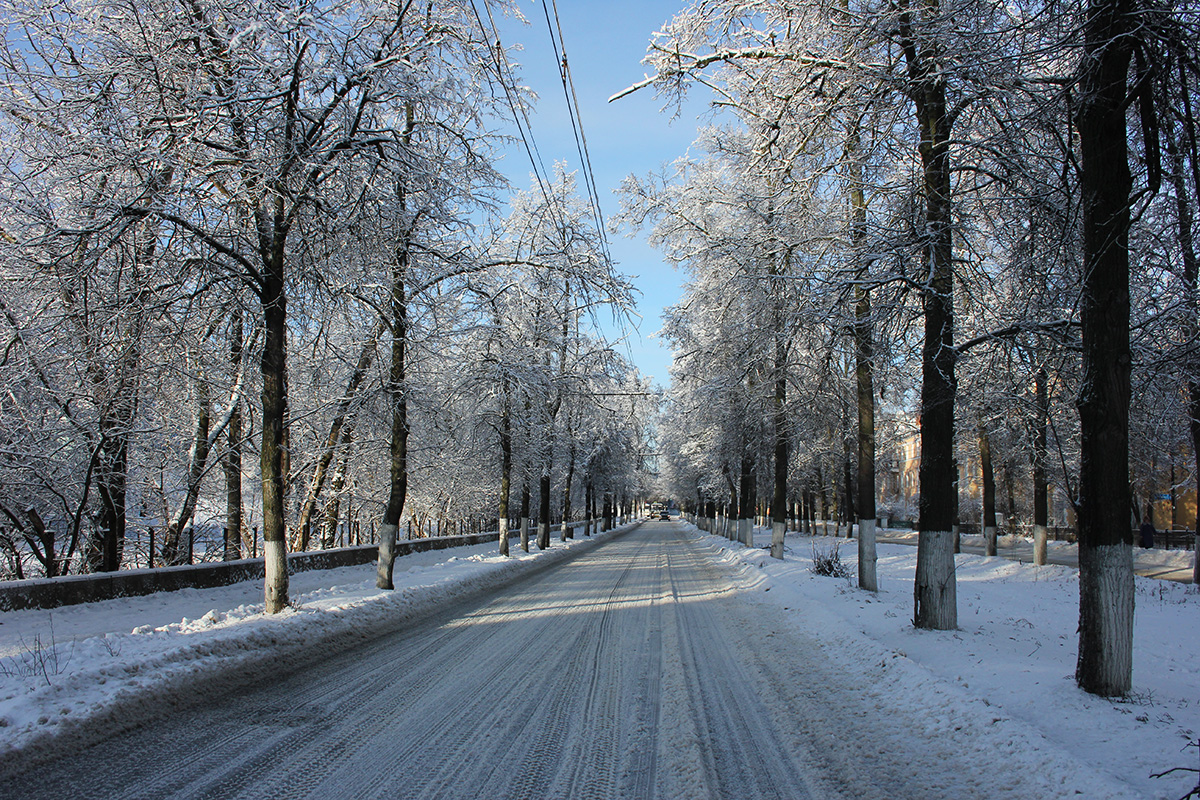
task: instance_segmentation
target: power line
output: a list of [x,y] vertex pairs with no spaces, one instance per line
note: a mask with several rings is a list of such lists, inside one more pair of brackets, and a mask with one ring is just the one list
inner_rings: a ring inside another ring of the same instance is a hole
[[[560,67],[560,76],[569,117],[584,176],[585,187],[595,216],[602,247],[607,261],[611,264],[611,256],[601,204],[588,149],[583,125],[581,112],[569,65],[561,22],[558,12],[556,0],[552,0],[554,23],[550,21],[550,11],[545,0],[541,0],[555,58]],[[557,26],[557,39],[554,33]]]
[[[514,78],[512,69],[502,46],[499,31],[490,7],[485,0],[485,4],[494,37],[494,49],[489,45],[497,71],[497,76],[505,95],[537,182],[549,209],[554,214],[557,208],[546,185],[548,178],[543,179],[544,166],[532,132],[532,126],[524,107],[513,95]],[[488,41],[488,30],[478,10],[475,0],[471,0],[471,6],[485,41]],[[565,227],[560,218],[560,230]],[[508,74],[507,80],[505,74],[506,69]]]

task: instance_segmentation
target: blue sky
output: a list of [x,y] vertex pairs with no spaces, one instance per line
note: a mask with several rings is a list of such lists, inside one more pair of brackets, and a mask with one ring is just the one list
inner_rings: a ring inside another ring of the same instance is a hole
[[[644,78],[647,69],[640,63],[651,37],[684,6],[683,0],[557,0],[567,55],[580,106],[594,176],[606,220],[614,217],[620,205],[614,191],[628,174],[644,175],[685,154],[696,135],[698,116],[708,107],[699,92],[672,122],[673,108],[662,113],[663,102],[648,88],[610,104],[607,98]],[[555,161],[565,161],[571,171],[580,166],[541,0],[521,0],[519,7],[531,24],[502,23],[502,36],[506,45],[520,43],[524,49],[513,58],[520,63],[520,79],[540,96],[532,121],[534,137],[548,171]],[[631,277],[641,294],[637,297],[640,331],[631,333],[625,350],[640,370],[664,387],[668,382],[669,351],[652,335],[661,328],[661,310],[679,299],[681,274],[662,262],[658,253],[646,244],[643,233],[635,239],[610,234],[611,251],[620,271]],[[528,188],[531,167],[523,148],[511,150],[502,167],[515,187]]]

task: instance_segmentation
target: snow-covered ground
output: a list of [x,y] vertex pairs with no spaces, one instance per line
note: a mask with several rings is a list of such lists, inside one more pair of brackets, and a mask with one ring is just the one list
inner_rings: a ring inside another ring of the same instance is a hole
[[[978,753],[979,768],[1003,772],[1022,769],[1021,751],[1040,737],[1078,762],[1129,787],[1129,797],[1180,798],[1197,784],[1197,773],[1176,773],[1156,780],[1149,776],[1176,767],[1200,767],[1196,744],[1200,729],[1200,638],[1195,631],[1200,608],[1200,589],[1194,586],[1136,577],[1134,689],[1128,701],[1105,700],[1080,691],[1074,683],[1078,612],[1078,573],[1073,567],[1041,566],[963,553],[956,557],[959,630],[948,632],[920,631],[911,626],[916,547],[886,543],[878,547],[879,594],[857,590],[857,541],[789,534],[784,561],[769,558],[770,531],[759,529],[753,550],[715,536],[705,536],[716,557],[746,570],[762,599],[785,607],[798,628],[862,661],[886,661],[897,693],[920,691],[927,679],[958,689],[945,694],[980,712],[1015,721],[1031,735],[1013,751]],[[827,554],[834,546],[852,578],[819,577],[811,571],[814,550]],[[1139,557],[1170,564],[1192,556],[1140,550]],[[938,730],[940,721],[931,718],[930,730]]]
[[[1146,577],[1165,578],[1189,583],[1193,572],[1193,552],[1183,550],[1167,550],[1156,548],[1143,548],[1135,546],[1133,551],[1135,572]],[[998,554],[1003,557],[1028,563],[1033,561],[1033,541],[1026,537],[1005,535],[998,538]],[[1064,541],[1048,541],[1048,562],[1074,566],[1078,566],[1078,545]],[[890,529],[883,533],[887,540],[894,543],[901,542],[915,546],[918,535],[917,531]],[[980,535],[962,535],[961,542],[963,549],[979,554],[983,552],[985,544],[984,537]]]
[[[752,600],[778,604],[798,629],[821,643],[822,650],[850,669],[881,672],[890,703],[928,709],[926,731],[913,730],[914,752],[928,735],[957,735],[948,725],[969,721],[964,731],[994,730],[972,753],[979,769],[1003,775],[1060,761],[1077,763],[1114,797],[1180,798],[1197,782],[1193,772],[1152,779],[1149,774],[1199,763],[1194,743],[1200,730],[1200,638],[1195,633],[1200,591],[1196,587],[1138,578],[1133,695],[1127,702],[1114,702],[1087,695],[1074,686],[1078,576],[1071,567],[1031,565],[973,555],[958,556],[959,631],[917,632],[910,623],[916,549],[905,545],[879,546],[880,593],[859,592],[852,580],[815,576],[811,571],[813,547],[826,552],[836,544],[851,574],[855,574],[855,542],[789,535],[785,561],[772,560],[761,547],[747,548],[696,532],[716,562],[727,567]],[[195,676],[288,661],[324,642],[367,637],[469,592],[503,584],[517,573],[549,563],[594,540],[576,539],[566,547],[555,540],[550,551],[501,559],[492,544],[407,556],[397,560],[395,593],[375,590],[373,565],[297,574],[291,580],[295,608],[281,615],[263,616],[260,581],[207,590],[190,590],[41,611],[0,614],[0,753],[35,741],[76,721],[137,707],[136,697],[158,697],[191,684]],[[763,531],[755,544],[765,547],[770,536]],[[1074,793],[1067,780],[1063,797]]]
[[226,671],[266,674],[275,665],[294,664],[323,650],[330,651],[355,640],[368,638],[467,594],[503,584],[518,575],[565,558],[576,548],[587,547],[619,532],[619,528],[607,534],[559,542],[556,535],[549,551],[523,553],[514,540],[510,558],[500,557],[495,543],[413,554],[396,559],[392,592],[375,589],[375,564],[301,572],[290,577],[292,608],[278,615],[265,615],[261,579],[210,589],[190,589],[41,610],[25,610],[0,613],[0,757],[88,719],[114,714],[135,716],[171,699],[173,692],[187,689],[200,676]]

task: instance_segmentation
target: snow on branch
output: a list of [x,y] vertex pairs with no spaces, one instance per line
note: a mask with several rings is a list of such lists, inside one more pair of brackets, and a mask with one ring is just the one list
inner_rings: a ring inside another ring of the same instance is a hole
[[955,348],[956,354],[961,356],[972,348],[985,343],[1010,339],[1022,333],[1049,332],[1060,332],[1071,327],[1078,327],[1080,323],[1070,320],[1057,320],[1049,323],[1017,323],[1007,327],[986,333],[980,336],[959,344]]
[[[652,48],[668,54],[675,58],[677,66],[658,73],[630,86],[610,97],[608,103],[620,99],[661,80],[685,75],[703,70],[715,63],[743,60],[770,60],[794,62],[805,66],[831,69],[848,70],[852,65],[840,59],[819,58],[809,54],[793,53],[761,48],[726,49],[717,51],[705,56],[698,56],[670,51],[652,44]],[[686,64],[681,61],[682,57],[689,60]]]

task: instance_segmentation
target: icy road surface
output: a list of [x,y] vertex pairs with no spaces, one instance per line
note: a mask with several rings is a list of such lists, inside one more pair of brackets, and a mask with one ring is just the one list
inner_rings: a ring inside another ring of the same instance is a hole
[[778,609],[746,599],[735,579],[675,523],[652,522],[494,593],[469,599],[409,627],[290,674],[169,715],[1,784],[0,797],[49,798],[709,798],[948,798],[1040,796],[1038,785],[1022,786],[1020,774],[999,781],[973,766],[954,735],[930,738],[915,733],[921,726],[890,709],[884,714],[862,697],[867,678],[847,674],[823,657],[821,646],[787,623]]

